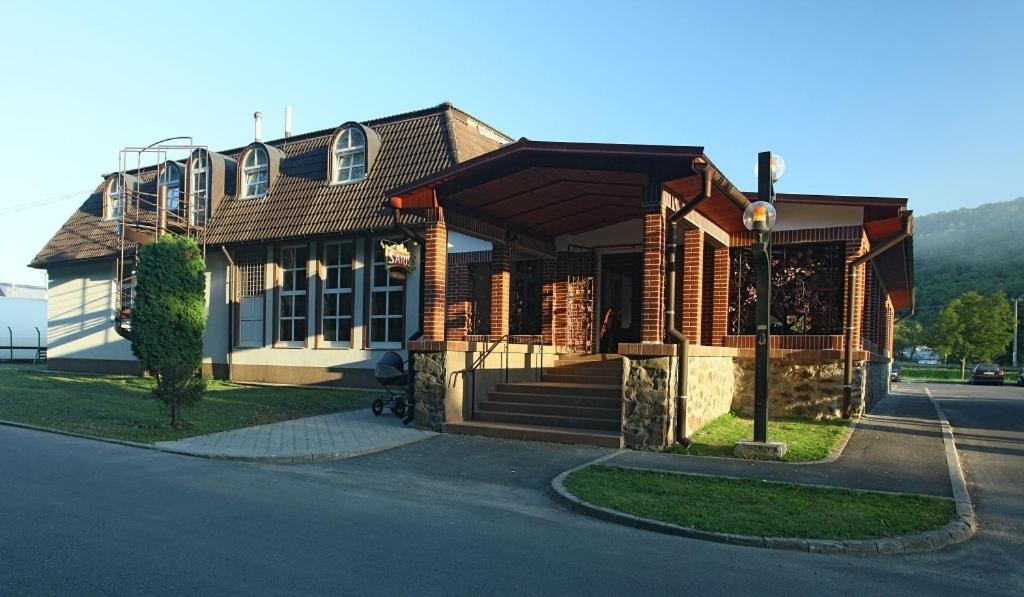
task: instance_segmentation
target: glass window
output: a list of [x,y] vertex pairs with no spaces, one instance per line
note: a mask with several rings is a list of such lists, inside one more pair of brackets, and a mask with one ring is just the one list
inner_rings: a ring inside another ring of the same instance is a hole
[[386,268],[384,253],[379,241],[375,241],[372,268],[370,311],[370,343],[391,347],[400,347],[403,341],[404,323],[404,309],[405,291],[404,284],[391,279]]
[[167,196],[166,211],[176,213],[180,205],[180,174],[176,164],[166,163],[160,178],[160,186],[167,188]]
[[282,273],[282,279],[279,295],[278,323],[279,327],[278,340],[283,343],[303,344],[306,338],[307,296],[307,248],[300,246],[286,247],[281,250],[281,260],[279,265]]
[[366,148],[365,137],[362,131],[355,127],[351,127],[344,130],[339,136],[334,149],[334,182],[354,182],[362,180],[365,176],[366,166]]
[[243,168],[243,198],[255,198],[264,196],[267,192],[269,183],[269,160],[266,152],[263,148],[257,147],[246,153]]
[[209,173],[208,157],[205,152],[201,152],[191,161],[190,168],[190,207],[190,217],[192,225],[205,223],[208,195]]
[[120,182],[118,177],[114,177],[108,184],[107,191],[107,219],[115,220],[121,218],[123,211],[123,199],[120,187]]
[[354,304],[353,296],[354,284],[353,264],[354,260],[354,244],[350,242],[336,242],[324,244],[324,272],[322,304],[322,329],[324,342],[351,345],[351,339]]

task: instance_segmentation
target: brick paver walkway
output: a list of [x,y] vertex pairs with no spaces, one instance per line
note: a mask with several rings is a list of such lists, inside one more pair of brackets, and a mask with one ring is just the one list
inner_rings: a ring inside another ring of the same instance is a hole
[[367,409],[311,417],[193,437],[181,440],[156,443],[164,450],[204,457],[273,462],[303,462],[340,459],[390,448],[432,437],[435,433],[403,425],[400,419],[387,412],[380,416],[375,416]]

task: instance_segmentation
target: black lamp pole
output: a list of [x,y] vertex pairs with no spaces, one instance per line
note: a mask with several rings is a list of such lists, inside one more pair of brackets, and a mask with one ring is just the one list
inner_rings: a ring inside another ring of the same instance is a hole
[[[755,339],[756,337],[755,356],[754,442],[767,442],[768,396],[768,374],[770,337],[771,273],[771,236],[770,225],[755,229],[754,243],[751,248],[755,270],[757,294]],[[758,157],[758,200],[774,204],[775,198],[773,186],[771,162],[771,152],[759,152]]]

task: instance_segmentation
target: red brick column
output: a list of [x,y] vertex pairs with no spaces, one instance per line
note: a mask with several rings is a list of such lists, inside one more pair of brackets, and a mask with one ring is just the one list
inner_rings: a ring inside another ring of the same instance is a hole
[[711,322],[711,345],[721,346],[728,333],[730,268],[730,251],[729,247],[714,248],[714,277],[713,304]]
[[[545,259],[542,266],[543,268],[542,304],[541,302],[542,316],[542,333],[545,344],[554,344],[555,310],[556,309],[557,279],[558,264],[556,259]],[[564,289],[562,292],[564,301]]]
[[470,329],[471,311],[472,284],[468,264],[448,264],[447,276],[446,300],[447,304],[446,339],[456,341],[464,341]]
[[509,248],[506,243],[494,242],[492,251],[491,274],[490,339],[497,339],[509,333],[509,318],[511,283],[511,257]]
[[643,300],[641,324],[641,342],[646,343],[662,343],[665,335],[664,316],[665,272],[665,219],[662,211],[644,215],[643,288]]
[[682,313],[682,331],[691,343],[699,344],[701,339],[701,310],[703,279],[704,234],[700,229],[692,229],[683,231],[683,252],[682,275],[680,282],[682,289],[682,300],[679,307]]
[[425,241],[424,270],[421,275],[424,288],[424,303],[422,307],[422,318],[423,340],[436,340],[440,341],[445,339],[447,264],[447,230],[444,221],[428,225],[424,235]]

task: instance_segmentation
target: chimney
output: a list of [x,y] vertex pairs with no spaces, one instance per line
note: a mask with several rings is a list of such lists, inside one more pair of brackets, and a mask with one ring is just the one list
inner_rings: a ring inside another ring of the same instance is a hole
[[292,135],[292,106],[287,104],[285,111],[285,129],[284,134],[285,138],[290,138]]
[[258,111],[254,113],[254,133],[255,141],[261,141],[261,135],[262,113]]

